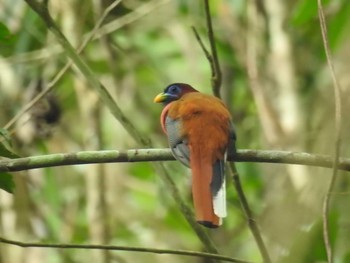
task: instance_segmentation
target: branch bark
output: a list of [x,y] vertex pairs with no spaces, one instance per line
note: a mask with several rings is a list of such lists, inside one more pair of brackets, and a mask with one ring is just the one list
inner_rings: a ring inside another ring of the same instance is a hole
[[259,226],[258,225],[254,218],[253,214],[250,208],[249,204],[242,187],[237,169],[236,168],[235,163],[230,164],[230,169],[228,169],[228,173],[232,179],[233,181],[233,185],[234,185],[238,195],[241,206],[246,218],[249,227],[256,242],[263,259],[263,263],[270,263],[272,262],[268,251],[264,241],[260,232]]
[[84,245],[76,244],[57,244],[37,243],[33,243],[17,241],[4,238],[0,236],[0,243],[12,245],[26,248],[27,247],[47,248],[82,249],[89,249],[106,250],[125,251],[129,251],[146,253],[167,254],[187,256],[198,257],[220,260],[229,262],[242,263],[252,263],[250,262],[241,260],[226,256],[219,255],[208,253],[192,251],[181,250],[161,249],[150,248],[142,247],[118,246],[110,245],[96,245],[88,244]]
[[324,48],[333,83],[334,96],[335,106],[335,124],[334,147],[333,168],[331,180],[329,187],[324,200],[323,207],[323,233],[324,239],[327,255],[328,262],[331,263],[333,262],[333,254],[330,237],[329,228],[329,223],[328,219],[330,203],[330,197],[335,185],[336,179],[337,179],[341,141],[342,117],[342,107],[341,92],[341,88],[336,77],[331,53],[328,41],[327,27],[322,5],[322,1],[318,0],[318,13]]
[[[105,163],[130,162],[170,161],[175,160],[171,153],[170,149],[166,148],[158,149],[141,149],[119,150],[89,151],[85,151],[73,153],[59,153],[39,156],[35,156],[13,159],[0,160],[0,172],[13,172],[40,168],[70,165]],[[333,168],[333,157],[329,155],[314,154],[302,152],[276,151],[270,150],[260,150],[240,149],[235,155],[228,158],[228,161],[241,162],[271,163],[282,164],[290,164],[314,166],[329,168]],[[350,158],[339,158],[338,170],[350,171]]]
[[211,55],[212,59],[211,63],[210,63],[212,71],[211,82],[214,95],[220,98],[220,91],[222,80],[221,71],[218,57],[217,52],[216,43],[212,24],[212,20],[210,12],[209,0],[205,0],[204,2],[206,18],[207,26],[207,32],[211,51]]

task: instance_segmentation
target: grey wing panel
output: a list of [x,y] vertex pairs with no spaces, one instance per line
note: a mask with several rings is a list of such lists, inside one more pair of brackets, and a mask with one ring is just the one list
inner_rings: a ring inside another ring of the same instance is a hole
[[187,139],[182,137],[181,136],[181,124],[179,120],[175,120],[169,117],[166,117],[165,121],[165,125],[167,132],[168,139],[170,147],[175,158],[181,162],[183,164],[188,167],[190,166],[190,154]]
[[182,141],[182,142],[177,144],[173,147],[171,148],[172,152],[176,159],[180,161],[183,164],[188,167],[190,167],[190,156],[189,149],[187,143],[187,141]]

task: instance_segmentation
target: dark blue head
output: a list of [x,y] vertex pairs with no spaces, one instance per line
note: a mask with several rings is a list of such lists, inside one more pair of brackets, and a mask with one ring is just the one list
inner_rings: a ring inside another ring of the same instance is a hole
[[159,103],[167,104],[171,102],[179,99],[185,94],[191,92],[198,92],[198,91],[194,89],[194,88],[187,84],[181,83],[173,83],[166,87],[163,93],[158,94],[154,99],[154,102]]

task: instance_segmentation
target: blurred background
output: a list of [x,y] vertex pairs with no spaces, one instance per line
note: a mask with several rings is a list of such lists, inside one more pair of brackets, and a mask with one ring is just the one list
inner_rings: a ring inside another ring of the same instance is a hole
[[[332,84],[324,53],[317,11],[317,1],[241,0],[212,0],[210,4],[223,79],[221,94],[233,115],[238,137],[237,148],[298,151],[326,154],[334,154],[334,100]],[[14,173],[16,189],[13,195],[0,190],[0,236],[27,242],[102,244],[195,250],[202,251],[203,246],[178,210],[171,196],[150,163],[82,165],[33,170]],[[90,150],[124,149],[141,148],[113,117],[81,74],[72,66],[54,86],[51,92],[13,125],[6,124],[41,91],[46,88],[65,64],[67,58],[53,36],[38,16],[21,0],[0,0],[0,22],[12,33],[12,38],[0,45],[0,126],[8,128],[12,136],[15,152],[23,157],[44,154]],[[173,82],[187,82],[202,92],[210,93],[210,67],[190,27],[195,25],[207,47],[206,25],[203,1],[167,0],[125,0],[110,12],[98,34],[81,55],[136,127],[150,138],[157,147],[167,147],[166,139],[161,130],[159,119],[162,107],[153,103],[153,97]],[[322,236],[322,204],[332,173],[330,169],[280,164],[238,163],[242,184],[274,262],[295,263],[326,262],[326,256]],[[176,256],[104,251],[55,249],[23,248],[0,244],[0,262],[165,262],[208,262],[202,259]],[[323,1],[336,74],[341,85],[344,106],[341,156],[349,156],[349,131],[348,106],[350,75],[350,6],[347,0]],[[229,180],[228,191],[229,214],[222,227],[209,232],[221,254],[261,263],[260,254],[247,225],[234,189]],[[77,47],[92,29],[103,12],[113,2],[109,0],[78,1],[49,0],[48,4],[50,12],[71,43]],[[349,174],[340,172],[332,198],[330,216],[331,236],[336,262],[350,262],[350,209]],[[192,206],[190,191],[189,171],[178,162],[166,162],[167,166],[183,197]]]

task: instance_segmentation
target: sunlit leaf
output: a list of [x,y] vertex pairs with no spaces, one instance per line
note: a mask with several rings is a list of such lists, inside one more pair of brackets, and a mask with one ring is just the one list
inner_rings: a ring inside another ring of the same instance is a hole
[[[312,1],[305,0],[301,1],[298,1],[294,9],[293,15],[291,19],[291,22],[295,25],[301,25],[306,23],[310,21],[311,20],[317,19],[318,13],[318,8],[317,1]],[[323,7],[326,7],[329,2],[329,0],[324,0],[323,2],[322,0]]]
[[344,2],[338,13],[331,18],[328,28],[328,32],[329,42],[332,49],[336,48],[337,45],[341,39],[345,30],[349,28],[350,20],[349,11],[350,13],[350,6],[348,2]]
[[317,16],[317,2],[315,1],[310,2],[310,1],[305,0],[303,1],[299,1],[294,10],[294,13],[292,17],[291,22],[296,25],[300,25],[305,23],[314,18]]

